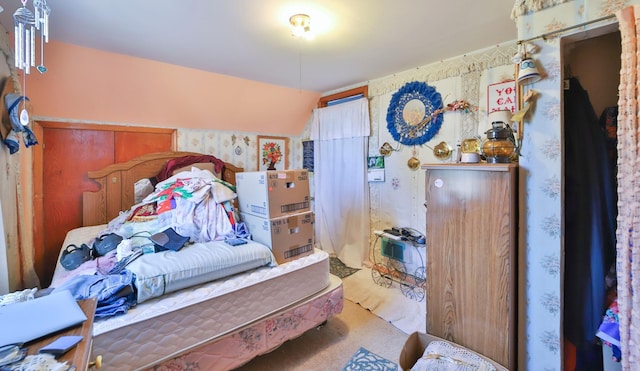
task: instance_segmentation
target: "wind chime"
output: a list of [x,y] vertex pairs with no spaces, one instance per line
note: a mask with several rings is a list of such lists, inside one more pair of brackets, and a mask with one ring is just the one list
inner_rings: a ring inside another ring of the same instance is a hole
[[[14,56],[15,68],[23,71],[22,96],[11,93],[5,95],[4,99],[11,123],[11,131],[1,140],[9,149],[11,155],[19,150],[19,140],[18,133],[22,133],[26,148],[38,143],[33,131],[29,128],[30,118],[27,108],[28,97],[26,95],[26,75],[31,73],[31,67],[35,67],[42,75],[48,70],[44,65],[44,43],[48,43],[49,35],[48,29],[50,9],[47,5],[46,0],[33,0],[33,12],[26,7],[28,0],[21,0],[22,6],[15,11],[13,15],[15,26],[14,30],[15,44]],[[36,32],[40,32],[40,64],[36,67]]]
[[48,43],[48,32],[50,8],[47,5],[46,0],[33,0],[34,12],[30,11],[26,6],[27,0],[21,0],[23,6],[17,10],[13,15],[15,26],[15,67],[22,70],[29,75],[31,67],[35,67],[36,59],[36,30],[40,32],[41,43],[40,44],[40,55],[41,61],[37,68],[40,73],[45,73],[47,70],[44,64],[44,43]]

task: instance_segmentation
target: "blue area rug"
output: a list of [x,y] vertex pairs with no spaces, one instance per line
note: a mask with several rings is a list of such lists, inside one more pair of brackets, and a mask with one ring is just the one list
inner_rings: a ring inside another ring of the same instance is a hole
[[400,369],[396,363],[384,358],[361,347],[351,358],[347,364],[343,367],[342,371],[372,370],[379,371],[396,371]]

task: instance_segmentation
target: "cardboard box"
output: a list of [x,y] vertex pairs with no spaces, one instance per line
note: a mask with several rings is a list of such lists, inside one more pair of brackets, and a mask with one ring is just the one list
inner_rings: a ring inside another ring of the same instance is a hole
[[272,171],[242,172],[236,174],[236,190],[239,208],[240,212],[254,215],[269,219],[295,213],[310,211],[309,175],[307,170],[285,170],[283,171]]
[[[410,370],[421,357],[430,342],[438,340],[447,342],[459,348],[466,349],[466,348],[459,345],[440,338],[429,334],[418,332],[414,332],[409,336],[404,345],[399,358],[399,363],[403,371],[404,370]],[[492,360],[479,354],[474,352],[476,354],[491,364],[499,371],[508,371],[507,368]]]
[[245,213],[240,213],[242,222],[245,223],[254,241],[264,244],[271,248],[276,260],[279,264],[296,259],[303,256],[309,255],[313,252],[314,246],[314,215],[311,211],[277,218],[268,219]]

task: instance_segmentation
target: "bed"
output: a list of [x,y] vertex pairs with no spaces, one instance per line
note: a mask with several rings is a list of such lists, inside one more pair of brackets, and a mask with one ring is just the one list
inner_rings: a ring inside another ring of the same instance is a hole
[[[229,370],[240,366],[256,356],[271,351],[284,342],[320,325],[342,310],[343,300],[342,281],[329,273],[329,257],[327,253],[316,249],[314,253],[283,264],[262,264],[240,273],[206,282],[189,282],[185,288],[178,286],[169,292],[150,295],[123,314],[98,319],[94,322],[92,357],[102,356],[104,369],[146,369],[165,370],[186,369]],[[68,245],[85,243],[93,239],[111,223],[136,204],[135,185],[141,179],[156,177],[168,161],[201,154],[186,152],[165,152],[146,155],[90,173],[87,175],[101,186],[97,192],[85,192],[83,196],[83,227],[69,231],[60,252]],[[235,174],[244,170],[225,162],[219,178],[231,184],[235,184]],[[58,261],[51,286],[64,285],[68,271]],[[126,269],[147,257],[143,255]],[[207,243],[223,243],[223,241],[212,241]]]

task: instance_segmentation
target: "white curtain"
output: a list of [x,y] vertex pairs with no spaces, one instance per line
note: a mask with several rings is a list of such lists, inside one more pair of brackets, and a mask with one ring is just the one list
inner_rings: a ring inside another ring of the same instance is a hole
[[618,106],[619,110],[617,134],[618,144],[618,199],[617,254],[618,302],[622,359],[622,369],[627,370],[640,370],[640,181],[640,135],[640,106],[638,100],[640,85],[639,73],[640,69],[640,62],[638,58],[640,34],[640,5],[632,5],[617,12],[622,43],[621,69]]
[[324,251],[336,256],[346,265],[352,267],[361,267],[363,262],[368,261],[369,237],[369,198],[367,178],[367,155],[370,126],[368,99],[362,98],[352,101],[314,110],[311,138],[314,142],[314,172],[316,241]]

